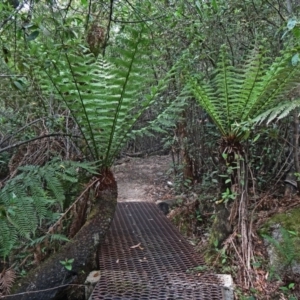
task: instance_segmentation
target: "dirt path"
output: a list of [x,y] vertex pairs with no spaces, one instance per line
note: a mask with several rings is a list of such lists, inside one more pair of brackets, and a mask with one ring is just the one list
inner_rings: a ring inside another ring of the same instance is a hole
[[156,201],[166,197],[170,192],[167,183],[169,179],[168,173],[172,170],[171,157],[169,156],[151,156],[144,158],[124,158],[117,162],[117,163],[114,167],[114,172],[118,185],[118,201],[122,202],[133,201]]

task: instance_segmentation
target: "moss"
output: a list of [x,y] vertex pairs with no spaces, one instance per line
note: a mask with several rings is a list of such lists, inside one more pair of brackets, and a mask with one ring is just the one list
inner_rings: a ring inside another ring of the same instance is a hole
[[210,233],[209,243],[209,247],[212,249],[218,247],[220,247],[223,241],[231,234],[232,230],[231,225],[230,225],[228,220],[230,213],[226,207],[223,203],[218,205],[217,204],[215,217],[214,219]]
[[279,224],[285,229],[291,231],[296,232],[299,237],[300,235],[300,221],[299,223],[300,217],[300,208],[296,208],[287,212],[286,212],[273,215],[261,228],[259,231],[260,234],[268,234],[270,233],[270,229],[273,225],[278,224]]
[[298,264],[300,261],[300,255],[298,255],[300,252],[300,208],[296,208],[286,212],[273,215],[260,229],[259,232],[262,235],[266,235],[271,236],[272,227],[277,224],[286,231],[290,231],[294,233],[290,235],[291,243],[289,241],[282,239],[279,243],[279,249],[277,249],[279,262],[282,266],[285,264],[288,254],[292,255],[293,260],[295,260]]

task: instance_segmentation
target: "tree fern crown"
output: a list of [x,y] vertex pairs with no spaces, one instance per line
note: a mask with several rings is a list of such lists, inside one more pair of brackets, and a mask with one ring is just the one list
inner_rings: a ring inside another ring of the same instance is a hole
[[124,144],[133,125],[144,110],[152,103],[153,97],[143,97],[143,91],[145,90],[146,82],[151,76],[146,76],[151,72],[149,68],[149,61],[147,61],[147,53],[143,50],[148,41],[144,38],[144,29],[132,29],[127,35],[122,36],[122,49],[114,49],[113,54],[107,60],[100,56],[96,59],[93,54],[78,55],[78,53],[69,52],[65,54],[65,60],[61,63],[65,64],[65,72],[48,74],[57,92],[71,112],[80,130],[91,155],[93,160],[99,161],[100,167],[109,167],[112,163],[115,156]]
[[215,73],[210,81],[206,81],[203,77],[198,81],[194,76],[189,76],[187,82],[189,90],[199,103],[207,112],[218,129],[222,136],[235,136],[239,141],[247,136],[244,126],[239,125],[252,120],[280,101],[282,101],[289,90],[296,84],[299,77],[300,70],[298,66],[293,66],[290,61],[296,50],[288,48],[282,52],[280,57],[276,58],[271,65],[267,63],[272,60],[267,56],[267,51],[262,47],[255,46],[249,54],[242,65],[234,67],[231,64],[225,47],[223,45]]

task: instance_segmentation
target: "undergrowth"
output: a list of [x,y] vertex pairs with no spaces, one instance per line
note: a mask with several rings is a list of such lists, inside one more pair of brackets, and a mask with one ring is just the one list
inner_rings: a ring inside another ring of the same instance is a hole
[[96,173],[95,167],[90,163],[85,163],[70,161],[63,161],[57,158],[54,158],[43,166],[36,166],[28,165],[23,167],[19,167],[17,175],[6,182],[0,193],[0,254],[3,259],[2,264],[0,262],[0,267],[10,267],[12,262],[14,265],[14,269],[25,275],[28,267],[33,263],[38,263],[47,256],[56,248],[68,240],[68,227],[70,224],[67,217],[55,231],[50,229],[53,224],[60,218],[65,208],[69,206],[70,202],[74,201],[76,196],[82,187],[78,180]]

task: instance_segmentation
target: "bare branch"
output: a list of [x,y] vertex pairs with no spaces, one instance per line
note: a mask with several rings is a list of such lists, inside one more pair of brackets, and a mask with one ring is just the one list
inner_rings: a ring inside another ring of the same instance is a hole
[[0,153],[7,151],[11,149],[22,145],[25,144],[41,139],[46,138],[57,136],[63,137],[64,136],[79,138],[79,136],[74,136],[70,134],[58,133],[52,133],[54,134],[49,134],[33,138],[29,140],[20,142],[14,144],[1,149],[0,148]]

